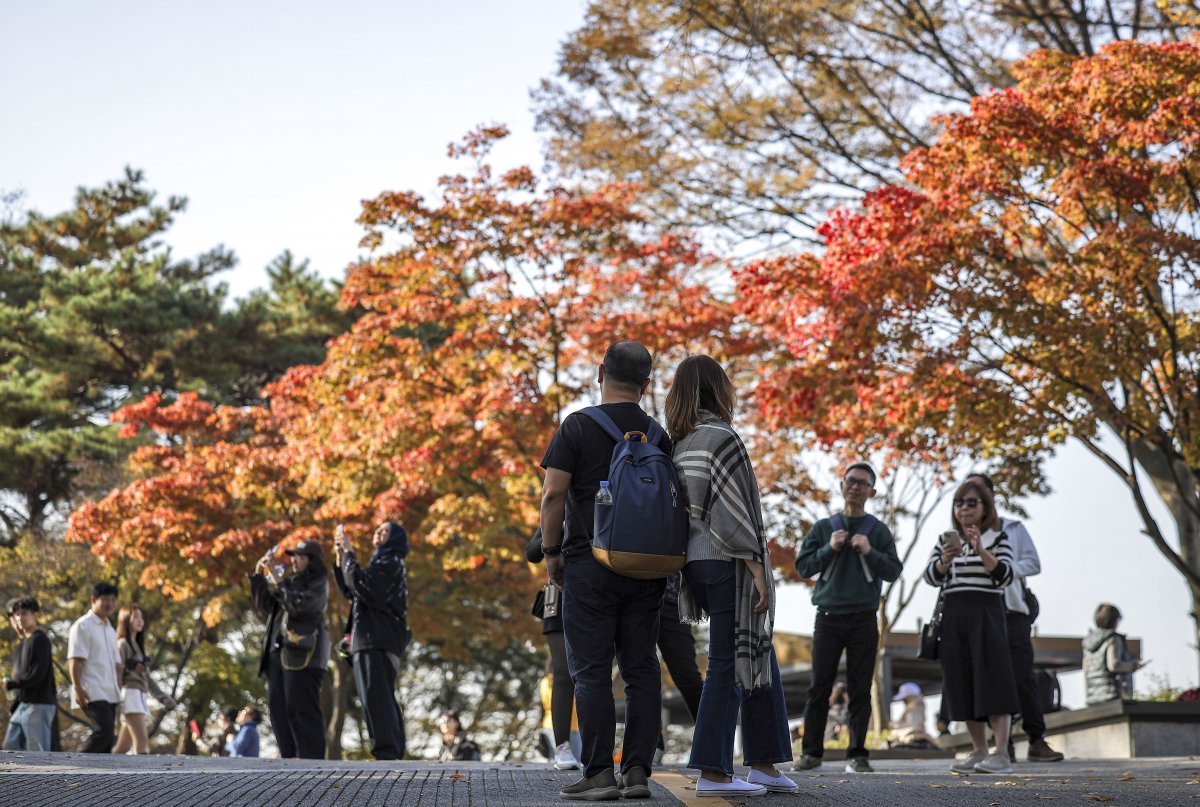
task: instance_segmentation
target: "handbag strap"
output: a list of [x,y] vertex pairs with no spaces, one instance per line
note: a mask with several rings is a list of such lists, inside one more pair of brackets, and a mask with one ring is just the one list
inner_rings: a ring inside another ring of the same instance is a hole
[[286,653],[281,650],[280,655],[280,661],[284,670],[289,671],[296,671],[306,669],[311,661],[317,645],[320,642],[316,642],[310,647],[303,663],[298,666],[289,666],[286,660]]

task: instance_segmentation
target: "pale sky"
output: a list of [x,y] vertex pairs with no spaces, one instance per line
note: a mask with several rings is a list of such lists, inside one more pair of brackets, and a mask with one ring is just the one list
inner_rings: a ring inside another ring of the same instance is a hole
[[[0,0],[0,191],[24,190],[26,206],[48,214],[65,210],[77,185],[95,186],[119,176],[126,165],[144,169],[150,186],[163,195],[187,195],[191,204],[166,237],[178,256],[191,256],[221,243],[234,250],[242,263],[223,278],[240,295],[264,282],[263,266],[286,248],[328,276],[337,276],[357,254],[359,202],[384,190],[435,191],[437,177],[451,168],[444,148],[478,123],[506,122],[514,134],[495,157],[499,165],[542,164],[539,136],[534,131],[528,91],[554,70],[558,44],[582,19],[582,0],[518,0],[507,2],[380,2],[40,3]],[[1197,685],[1197,659],[1187,591],[1181,578],[1143,535],[1126,489],[1079,448],[1069,447],[1048,466],[1053,495],[1028,502],[1028,525],[1042,558],[1044,574],[1029,581],[1043,602],[1039,631],[1047,635],[1082,635],[1099,601],[1112,601],[1124,612],[1123,630],[1141,639],[1152,665],[1137,676],[1139,690],[1151,688],[1153,675],[1166,676],[1177,688]],[[779,628],[808,634],[814,616],[807,589],[793,588],[781,594]],[[909,630],[933,608],[933,591],[925,588],[900,624]],[[1067,705],[1083,705],[1081,675],[1063,678]],[[948,504],[935,523],[949,524]]]

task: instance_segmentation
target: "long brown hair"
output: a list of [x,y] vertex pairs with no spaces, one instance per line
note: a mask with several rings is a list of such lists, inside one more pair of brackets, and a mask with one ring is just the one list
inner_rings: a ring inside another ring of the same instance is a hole
[[144,655],[144,637],[145,625],[143,629],[135,634],[131,625],[132,616],[136,612],[140,612],[145,621],[145,613],[135,604],[129,604],[120,609],[117,621],[117,638],[127,640]]
[[717,361],[707,355],[693,355],[684,359],[677,368],[665,405],[668,430],[672,439],[678,441],[695,430],[700,419],[701,408],[710,411],[727,424],[731,424],[733,412],[736,405],[736,392],[726,373]]
[[[983,503],[985,512],[980,524],[982,532],[991,529],[1000,529],[1001,523],[996,509],[993,495],[986,485],[981,482],[969,479],[961,484],[953,496],[955,501],[964,498],[969,494],[975,494]],[[956,508],[952,506],[952,522],[955,530],[962,534],[964,530],[956,515]]]

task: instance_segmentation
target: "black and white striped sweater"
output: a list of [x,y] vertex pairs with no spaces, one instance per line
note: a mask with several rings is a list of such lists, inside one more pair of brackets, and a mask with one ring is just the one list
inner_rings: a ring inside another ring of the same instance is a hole
[[954,558],[945,575],[939,575],[936,566],[942,555],[943,544],[940,539],[932,554],[924,575],[925,581],[931,585],[941,587],[945,595],[968,592],[1003,594],[1005,587],[1012,581],[1012,551],[1005,532],[990,530],[983,533],[981,542],[998,560],[996,567],[989,573],[985,568],[982,558],[964,541],[962,554]]

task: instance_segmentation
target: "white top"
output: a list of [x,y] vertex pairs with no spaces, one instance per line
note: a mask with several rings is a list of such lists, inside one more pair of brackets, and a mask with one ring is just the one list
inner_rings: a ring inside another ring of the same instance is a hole
[[[70,629],[68,647],[68,659],[84,659],[82,679],[78,682],[90,700],[105,701],[115,704],[121,703],[120,688],[117,675],[117,668],[121,663],[118,651],[116,631],[109,622],[90,611],[73,623]],[[72,686],[72,704],[76,709],[80,706],[77,701]]]
[[1039,574],[1041,570],[1039,555],[1029,533],[1021,522],[1004,520],[1002,527],[1007,536],[1012,555],[1011,565],[1014,578],[1004,591],[1005,606],[1007,610],[1024,614],[1030,613],[1023,598],[1022,583],[1024,578]]

